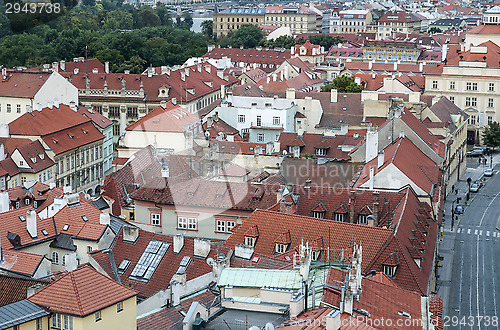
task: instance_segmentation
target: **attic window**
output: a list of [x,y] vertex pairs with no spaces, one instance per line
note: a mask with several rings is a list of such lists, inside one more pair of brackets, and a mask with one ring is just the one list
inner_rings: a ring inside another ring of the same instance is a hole
[[69,138],[73,139],[75,137],[73,136],[72,135],[68,133]]
[[39,154],[40,159],[44,160],[44,154]]
[[43,229],[41,230],[43,231],[41,231],[44,236],[47,236],[48,234],[47,230]]
[[69,225],[67,224],[65,224],[62,230],[65,231],[67,231],[69,229]]
[[52,139],[53,143],[56,144],[58,143],[58,141],[54,139]]
[[19,219],[23,222],[26,221],[25,217],[21,215],[20,217],[19,215]]
[[132,261],[128,260],[124,259],[120,264],[118,267],[118,273],[121,274],[125,273],[129,266],[130,266],[131,262]]
[[313,211],[312,213],[312,217],[320,219],[324,219],[326,215],[326,211],[321,212]]
[[391,278],[394,277],[397,269],[397,266],[391,266],[385,265],[384,264],[383,269],[384,274]]
[[276,243],[275,248],[275,253],[280,254],[286,252],[288,245],[289,244],[284,244]]
[[86,223],[88,220],[87,216],[81,216],[81,217]]
[[157,120],[153,120],[153,124],[159,124],[159,121]]
[[254,247],[256,242],[256,238],[254,237],[245,236],[245,245],[251,246]]
[[87,134],[87,131],[86,131],[82,129],[83,133],[86,134]]

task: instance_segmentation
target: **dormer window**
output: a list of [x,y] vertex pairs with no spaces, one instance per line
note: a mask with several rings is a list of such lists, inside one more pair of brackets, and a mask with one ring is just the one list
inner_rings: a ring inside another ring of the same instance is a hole
[[286,252],[288,245],[279,243],[276,243],[275,248],[275,253],[280,254]]
[[388,276],[389,277],[393,278],[395,275],[397,270],[397,266],[393,266],[385,265],[383,267],[384,274]]
[[245,245],[251,246],[254,247],[256,242],[256,238],[254,237],[245,236]]
[[367,222],[367,215],[361,214],[359,215],[358,216],[358,224],[365,224],[366,226]]
[[315,154],[318,156],[326,156],[328,151],[328,149],[324,148],[316,148],[315,150]]
[[326,211],[312,211],[312,217],[320,219],[324,219],[326,215]]
[[44,154],[39,154],[40,159],[43,160],[44,160]]
[[334,213],[334,215],[333,220],[341,222],[345,222],[347,217],[345,213]]
[[312,261],[316,261],[320,259],[321,254],[321,250],[312,250],[311,253],[311,259]]

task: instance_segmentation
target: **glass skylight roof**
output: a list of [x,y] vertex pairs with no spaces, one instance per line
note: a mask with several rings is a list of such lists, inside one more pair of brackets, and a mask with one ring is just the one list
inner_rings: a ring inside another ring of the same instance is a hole
[[132,279],[143,281],[149,281],[160,262],[168,249],[170,245],[169,243],[156,240],[151,240],[141,256],[139,260],[130,275],[131,280]]

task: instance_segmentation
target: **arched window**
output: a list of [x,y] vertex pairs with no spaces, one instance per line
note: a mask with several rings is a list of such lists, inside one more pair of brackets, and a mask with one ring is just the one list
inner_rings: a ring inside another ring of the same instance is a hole
[[59,256],[57,252],[53,252],[52,255],[52,263],[55,264],[59,264]]
[[66,256],[68,255],[63,255],[62,258],[62,266],[66,266]]

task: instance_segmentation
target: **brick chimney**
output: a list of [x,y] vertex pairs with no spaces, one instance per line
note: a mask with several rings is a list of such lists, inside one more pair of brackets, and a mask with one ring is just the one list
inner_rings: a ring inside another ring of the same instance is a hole
[[373,200],[373,211],[374,222],[373,226],[376,227],[378,226],[379,222],[379,193],[378,191],[374,191],[372,194]]
[[350,209],[349,211],[350,223],[355,223],[355,218],[354,220],[355,214],[355,191],[351,190],[353,191],[350,191],[350,197],[349,201]]

